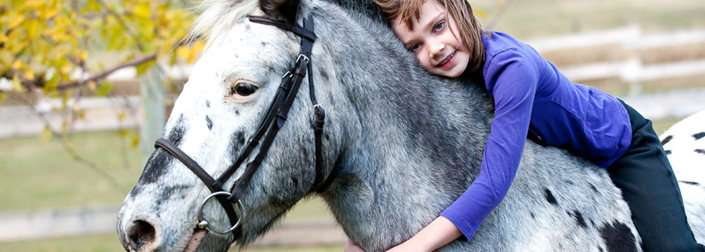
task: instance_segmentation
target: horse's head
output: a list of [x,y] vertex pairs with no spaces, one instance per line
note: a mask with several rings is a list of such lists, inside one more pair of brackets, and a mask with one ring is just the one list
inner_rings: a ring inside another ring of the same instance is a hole
[[[118,229],[121,242],[126,249],[138,251],[180,251],[190,246],[190,240],[202,237],[205,229],[212,231],[205,235],[200,250],[225,251],[233,240],[245,245],[268,229],[280,216],[296,202],[325,183],[332,166],[327,157],[334,156],[331,144],[334,140],[327,132],[322,134],[314,133],[315,110],[312,102],[307,72],[310,55],[299,55],[307,46],[303,41],[312,42],[310,27],[301,25],[311,12],[308,2],[296,0],[226,1],[206,1],[207,8],[195,25],[195,31],[207,34],[208,47],[194,67],[189,79],[177,100],[165,128],[163,139],[148,161],[137,184],[127,197],[119,214]],[[225,193],[221,196],[209,198],[212,193],[221,190]],[[324,104],[328,101],[327,95],[319,100]],[[269,135],[279,129],[278,138]],[[325,83],[316,77],[314,83]],[[238,222],[233,230],[228,229]],[[321,153],[317,164],[316,156]]]

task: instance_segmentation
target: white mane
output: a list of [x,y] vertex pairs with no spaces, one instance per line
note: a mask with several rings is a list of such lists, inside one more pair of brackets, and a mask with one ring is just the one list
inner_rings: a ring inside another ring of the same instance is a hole
[[[192,29],[187,37],[187,41],[191,41],[200,36],[206,40],[207,44],[206,48],[224,35],[233,28],[233,26],[248,15],[255,15],[260,16],[265,14],[261,9],[259,1],[253,0],[203,0],[198,9],[201,13],[194,23]],[[302,0],[299,9],[299,17],[308,15],[306,6],[312,2]]]
[[249,0],[205,0],[197,7],[202,12],[196,20],[187,38],[190,41],[195,38],[201,36],[207,41],[207,45],[211,45],[215,41],[232,29],[235,24],[248,15],[257,15],[263,13],[259,8],[259,1]]

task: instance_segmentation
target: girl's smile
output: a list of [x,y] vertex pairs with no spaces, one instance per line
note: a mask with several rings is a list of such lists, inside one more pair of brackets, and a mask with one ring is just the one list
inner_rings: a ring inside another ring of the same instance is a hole
[[455,55],[457,51],[455,51],[443,59],[437,66],[437,67],[442,68],[446,68],[450,67],[453,62],[454,58]]

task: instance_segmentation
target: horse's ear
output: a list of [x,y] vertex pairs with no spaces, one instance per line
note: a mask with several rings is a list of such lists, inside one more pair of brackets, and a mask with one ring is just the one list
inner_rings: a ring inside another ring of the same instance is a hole
[[262,10],[268,15],[281,15],[284,19],[284,20],[290,24],[294,24],[296,20],[297,13],[299,12],[300,0],[259,0]]

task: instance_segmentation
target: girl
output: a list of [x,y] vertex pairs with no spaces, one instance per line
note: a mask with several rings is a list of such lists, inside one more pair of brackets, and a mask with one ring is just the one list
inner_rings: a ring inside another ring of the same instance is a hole
[[[649,251],[705,251],[702,245],[697,244],[687,222],[680,193],[672,170],[657,136],[652,129],[651,122],[620,100],[598,89],[570,82],[553,64],[544,59],[531,47],[501,32],[483,32],[472,13],[470,5],[463,0],[375,0],[404,46],[416,56],[420,64],[431,73],[452,78],[465,74],[473,76],[482,74],[488,93],[494,98],[495,114],[483,156],[480,175],[464,193],[436,219],[409,240],[392,249],[396,251],[429,251],[437,249],[458,238],[470,240],[487,216],[503,199],[513,180],[520,161],[527,136],[540,143],[564,148],[606,169],[614,183],[622,190],[624,198],[630,207],[635,225],[643,240],[643,247]],[[349,241],[346,250],[360,249]]]

